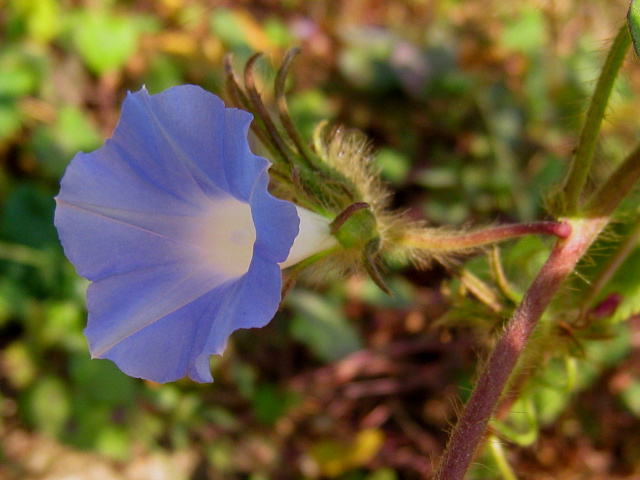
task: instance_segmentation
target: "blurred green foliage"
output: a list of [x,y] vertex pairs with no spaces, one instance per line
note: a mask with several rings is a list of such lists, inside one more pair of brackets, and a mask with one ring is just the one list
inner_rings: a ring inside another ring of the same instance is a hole
[[[572,1],[553,7],[531,0],[507,4],[498,1],[312,2],[293,0],[250,2],[83,0],[5,0],[0,17],[0,450],[9,450],[4,439],[15,429],[49,437],[76,450],[93,452],[124,464],[156,452],[192,451],[198,459],[185,468],[184,479],[198,469],[199,478],[391,480],[427,477],[445,439],[443,433],[455,416],[452,399],[466,394],[479,349],[484,351],[539,268],[549,249],[548,241],[532,237],[501,247],[501,268],[509,284],[496,283],[496,267],[486,255],[460,261],[495,297],[499,308],[481,302],[463,279],[446,280],[451,272],[437,266],[425,272],[391,262],[387,276],[394,298],[384,297],[371,282],[355,278],[342,285],[319,285],[317,292],[300,288],[292,293],[282,313],[266,329],[235,334],[224,357],[213,361],[215,384],[203,386],[184,381],[159,386],[129,378],[108,361],[90,360],[82,331],[85,322],[84,291],[87,285],[66,261],[53,226],[54,199],[60,178],[75,152],[95,150],[114,127],[125,92],[146,86],[153,93],[180,83],[196,83],[216,93],[223,94],[222,55],[232,53],[238,69],[255,50],[267,53],[257,71],[267,104],[272,98],[273,68],[291,45],[303,46],[290,81],[289,105],[293,118],[307,139],[318,122],[325,119],[362,130],[372,139],[383,178],[394,187],[393,205],[438,225],[540,220],[548,190],[564,173],[606,44],[625,12],[626,2]],[[496,423],[496,430],[518,446],[546,441],[551,423],[558,423],[556,436],[606,431],[608,421],[623,417],[629,430],[640,425],[637,324],[622,322],[640,311],[637,249],[601,294],[622,296],[621,308],[583,330],[557,332],[557,346],[534,345],[529,361],[543,365],[523,378],[519,397]],[[637,61],[619,83],[597,160],[604,175],[640,135]],[[545,329],[557,328],[559,318],[570,327],[580,308],[567,292],[548,315]],[[620,412],[599,416],[597,391],[615,396]],[[619,451],[630,448],[633,437],[595,441],[598,448]],[[640,472],[637,458],[612,465],[610,471]],[[37,478],[37,472],[16,472],[0,468],[0,478]],[[615,249],[620,237],[612,235],[599,246],[604,251]],[[558,472],[573,465],[560,459],[543,467]],[[599,257],[581,267],[586,276],[598,270]],[[12,463],[26,462],[27,452],[12,452]],[[584,292],[586,285],[576,277],[570,291]],[[491,478],[485,469],[470,473],[471,478]]]

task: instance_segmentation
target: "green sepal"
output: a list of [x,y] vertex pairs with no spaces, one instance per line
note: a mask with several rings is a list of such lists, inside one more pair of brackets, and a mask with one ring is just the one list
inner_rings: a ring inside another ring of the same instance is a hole
[[342,220],[337,223],[334,219],[333,230],[333,234],[341,245],[348,249],[353,248],[361,249],[372,240],[378,237],[376,217],[367,205],[367,208],[360,208],[354,211],[349,212],[345,219],[341,219],[339,215],[336,219]]
[[368,243],[364,250],[362,260],[366,270],[373,282],[386,294],[391,297],[394,297],[391,291],[384,281],[379,271],[375,261],[375,257],[379,250],[380,246],[380,242],[379,238],[375,238]]

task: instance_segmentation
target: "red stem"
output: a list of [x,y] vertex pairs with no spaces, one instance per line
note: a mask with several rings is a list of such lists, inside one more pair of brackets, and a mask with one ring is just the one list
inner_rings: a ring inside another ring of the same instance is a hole
[[606,218],[594,218],[573,225],[573,232],[569,237],[558,242],[506,327],[504,333],[488,360],[477,381],[476,386],[456,426],[453,431],[434,480],[459,480],[463,478],[486,429],[489,420],[504,388],[540,317],[561,285],[574,268],[578,261],[607,222]]
[[567,238],[571,232],[571,227],[568,223],[547,221],[498,226],[461,234],[432,233],[427,230],[423,233],[408,233],[400,240],[403,245],[415,248],[438,251],[457,251],[484,246],[489,244],[533,234],[546,234],[553,235],[559,238]]

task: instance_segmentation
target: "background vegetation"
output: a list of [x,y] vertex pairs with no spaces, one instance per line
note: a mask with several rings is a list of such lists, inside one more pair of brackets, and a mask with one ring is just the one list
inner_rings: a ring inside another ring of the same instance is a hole
[[[274,68],[291,45],[303,47],[291,76],[289,101],[294,119],[306,135],[323,119],[363,131],[375,149],[382,175],[394,191],[394,205],[439,226],[542,219],[549,187],[562,176],[577,139],[584,111],[608,43],[624,20],[628,2],[615,0],[377,0],[282,0],[238,1],[174,0],[0,0],[0,479],[300,479],[388,480],[428,478],[474,377],[478,358],[487,352],[508,314],[546,257],[549,245],[544,239],[528,238],[501,248],[508,289],[497,287],[486,255],[461,260],[459,270],[436,265],[424,272],[391,263],[386,276],[395,296],[388,299],[370,281],[358,277],[315,287],[298,286],[274,321],[265,329],[236,332],[224,356],[213,361],[214,385],[199,385],[186,380],[162,386],[125,377],[110,361],[90,360],[82,331],[85,321],[84,282],[63,256],[52,221],[59,180],[75,152],[97,149],[116,124],[123,95],[146,85],[152,94],[174,85],[193,82],[223,96],[223,55],[232,52],[238,69],[255,50],[266,54],[258,69],[268,103]],[[556,345],[534,345],[529,356],[530,369],[513,389],[520,393],[504,402],[492,427],[504,445],[487,446],[468,478],[503,478],[500,462],[506,458],[521,478],[636,478],[640,473],[640,342],[639,252],[632,255],[604,292],[586,327],[577,325],[572,293],[588,288],[582,278],[592,275],[627,227],[620,224],[596,248],[551,313],[559,326]],[[604,176],[637,141],[640,133],[640,67],[630,54],[615,91],[595,161]],[[470,273],[490,288],[477,290],[462,271]]]

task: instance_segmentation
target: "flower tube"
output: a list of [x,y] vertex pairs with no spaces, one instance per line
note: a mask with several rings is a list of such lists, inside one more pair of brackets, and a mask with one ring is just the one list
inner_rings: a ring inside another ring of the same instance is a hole
[[[112,136],[97,152],[76,154],[66,171],[56,203],[55,222],[65,253],[80,274],[92,282],[87,291],[88,324],[85,331],[92,357],[111,359],[127,374],[159,382],[173,381],[187,375],[197,382],[211,382],[209,356],[222,353],[230,334],[237,329],[265,326],[276,312],[281,298],[281,269],[332,245],[327,221],[315,214],[304,215],[313,239],[299,233],[301,209],[268,193],[268,161],[251,153],[246,136],[252,116],[241,110],[226,108],[219,98],[196,86],[184,85],[150,96],[145,89],[128,95],[123,105],[121,118]],[[288,258],[295,238],[303,238],[315,248],[295,248],[296,259]]]

